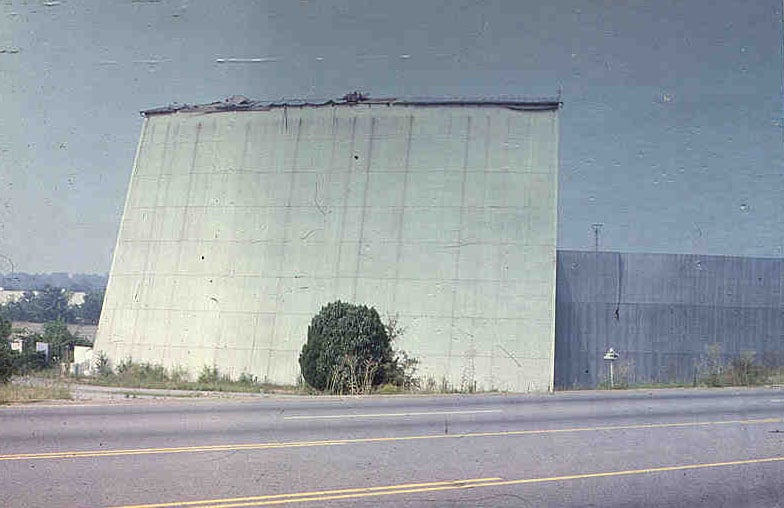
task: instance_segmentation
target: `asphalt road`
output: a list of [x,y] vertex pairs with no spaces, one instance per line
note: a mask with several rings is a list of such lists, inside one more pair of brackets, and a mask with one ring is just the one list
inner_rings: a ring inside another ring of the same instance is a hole
[[258,397],[230,400],[175,399],[62,405],[34,405],[0,408],[0,501],[3,506],[259,506],[282,504],[313,506],[760,506],[784,506],[784,389],[673,390],[563,393],[552,395],[397,396],[362,398]]

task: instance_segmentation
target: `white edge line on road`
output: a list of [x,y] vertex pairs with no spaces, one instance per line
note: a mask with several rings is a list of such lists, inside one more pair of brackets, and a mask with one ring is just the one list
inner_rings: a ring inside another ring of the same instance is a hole
[[282,419],[291,420],[336,419],[367,418],[400,417],[421,416],[436,415],[449,415],[472,414],[500,413],[504,410],[496,409],[485,409],[481,410],[449,411],[423,412],[389,413],[344,414],[330,415],[296,415],[283,417]]

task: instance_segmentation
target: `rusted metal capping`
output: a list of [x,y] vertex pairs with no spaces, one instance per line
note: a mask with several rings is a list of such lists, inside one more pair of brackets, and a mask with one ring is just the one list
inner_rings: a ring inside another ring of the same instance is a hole
[[233,96],[221,101],[205,104],[194,105],[186,104],[177,104],[141,111],[142,116],[149,116],[171,114],[181,112],[207,113],[233,111],[262,111],[279,108],[321,107],[375,105],[402,106],[441,107],[447,106],[456,107],[464,106],[477,107],[502,107],[515,110],[526,111],[540,111],[557,110],[564,104],[560,98],[511,98],[507,97],[487,98],[372,98],[362,92],[351,92],[338,99],[320,101],[298,100],[264,101],[252,100],[242,96]]

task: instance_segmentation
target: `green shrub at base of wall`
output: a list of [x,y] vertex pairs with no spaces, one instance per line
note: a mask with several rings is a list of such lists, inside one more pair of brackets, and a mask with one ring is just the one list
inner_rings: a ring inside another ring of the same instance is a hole
[[375,309],[366,306],[337,301],[325,305],[312,320],[308,329],[307,342],[303,347],[299,359],[302,376],[309,385],[320,391],[329,391],[337,393],[366,393],[371,388],[385,383],[394,364],[394,356],[387,330]]

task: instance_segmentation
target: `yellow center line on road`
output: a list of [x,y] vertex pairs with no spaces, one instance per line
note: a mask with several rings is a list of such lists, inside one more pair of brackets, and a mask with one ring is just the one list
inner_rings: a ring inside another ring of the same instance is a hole
[[295,415],[282,417],[286,420],[305,420],[328,419],[342,419],[365,418],[400,417],[422,416],[435,415],[452,415],[471,414],[494,413],[499,413],[503,412],[502,410],[486,409],[480,410],[448,411],[421,412],[391,413],[340,414],[332,415]]
[[499,431],[447,434],[427,434],[423,435],[357,438],[311,441],[278,442],[174,447],[102,450],[29,453],[0,455],[0,461],[9,461],[43,459],[65,459],[160,454],[211,452],[330,446],[369,443],[383,443],[423,440],[481,438],[484,437],[500,437],[553,434],[664,428],[682,428],[727,425],[750,425],[782,422],[782,418],[730,420],[698,422],[660,423],[550,429]]
[[255,502],[267,500],[295,499],[303,497],[355,494],[365,494],[369,493],[412,488],[414,489],[444,486],[458,487],[463,485],[493,481],[502,481],[501,477],[491,477],[489,478],[482,478],[416,483],[388,486],[366,487],[331,490],[286,494],[255,496],[213,500],[195,501],[189,501],[172,503],[150,504],[123,506],[118,508],[162,508],[174,506],[203,506],[218,502],[218,503]]
[[320,502],[355,498],[363,498],[440,491],[456,490],[568,481],[598,478],[616,477],[702,469],[767,463],[784,462],[784,456],[775,457],[669,466],[627,470],[508,480],[497,478],[462,480],[414,484],[409,484],[324,491],[218,499],[124,506],[114,508],[159,508],[192,506],[196,507],[231,508],[313,502]]

